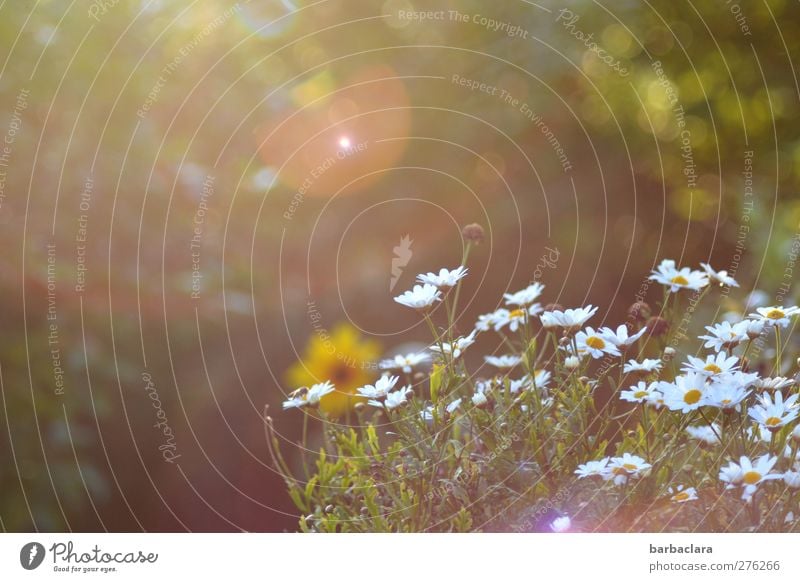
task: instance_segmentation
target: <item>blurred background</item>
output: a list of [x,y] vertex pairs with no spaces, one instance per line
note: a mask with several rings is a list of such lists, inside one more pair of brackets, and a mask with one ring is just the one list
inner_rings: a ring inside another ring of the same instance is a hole
[[645,283],[650,268],[666,256],[686,265],[708,260],[742,282],[739,299],[758,289],[766,302],[791,303],[800,224],[800,143],[797,130],[800,8],[787,0],[688,2],[681,0],[574,2],[438,0],[86,0],[74,3],[45,1],[0,3],[0,394],[0,525],[5,531],[166,531],[295,530],[298,516],[267,459],[263,415],[272,415],[293,464],[302,415],[280,412],[280,402],[296,387],[328,379],[347,390],[374,379],[376,359],[428,337],[416,315],[392,301],[422,272],[460,263],[463,225],[478,222],[487,236],[472,254],[459,327],[469,332],[477,315],[498,307],[503,292],[522,288],[534,278],[546,284],[545,303],[601,305],[595,324],[617,324],[637,298],[660,299]]

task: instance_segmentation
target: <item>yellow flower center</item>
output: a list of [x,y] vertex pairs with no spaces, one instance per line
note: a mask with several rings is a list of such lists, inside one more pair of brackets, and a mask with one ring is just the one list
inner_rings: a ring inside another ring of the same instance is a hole
[[752,485],[758,483],[762,477],[760,473],[756,471],[750,471],[744,474],[743,481],[745,484]]
[[637,398],[642,398],[646,397],[649,393],[646,391],[638,391],[634,393],[634,397]]
[[696,404],[700,399],[702,395],[700,391],[696,389],[688,390],[684,395],[684,402],[688,404]]
[[676,494],[670,498],[674,501],[678,502],[685,501],[689,499],[689,494],[684,491]]
[[512,311],[509,313],[510,318],[523,318],[525,315],[525,311],[522,309],[516,309]]
[[718,374],[722,372],[722,369],[715,364],[712,363],[708,363],[704,368],[705,371],[708,371],[713,373],[714,374]]
[[772,427],[779,425],[781,423],[781,419],[776,417],[769,417],[765,422],[766,425]]
[[679,285],[688,285],[688,280],[684,277],[682,275],[678,275],[671,279],[671,283],[673,283]]
[[721,403],[723,406],[727,406],[731,404],[732,401],[729,399],[723,399],[721,402]]
[[587,338],[586,345],[594,349],[598,349],[602,350],[606,346],[605,341],[600,338],[596,336],[592,336]]
[[779,309],[771,309],[766,315],[767,318],[774,319],[780,319],[784,317],[785,315],[783,311]]
[[628,463],[629,464],[623,464],[623,468],[627,470],[627,471],[634,472],[638,470],[638,468],[636,465]]

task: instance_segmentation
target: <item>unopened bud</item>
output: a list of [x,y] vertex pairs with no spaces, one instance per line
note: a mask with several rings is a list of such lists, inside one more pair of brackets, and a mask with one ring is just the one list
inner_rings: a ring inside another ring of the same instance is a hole
[[363,402],[357,402],[354,406],[354,410],[359,413],[364,411],[367,405]]
[[664,355],[668,358],[670,358],[676,354],[676,350],[672,347],[671,346],[667,346],[664,350]]
[[332,504],[330,504],[325,507],[325,513],[327,513],[329,514],[333,512],[335,508],[334,507]]
[[465,241],[471,242],[477,245],[483,242],[485,234],[483,227],[476,223],[475,223],[464,226],[462,230],[462,236]]
[[667,334],[669,330],[669,323],[666,319],[656,316],[648,319],[646,326],[649,332],[652,337],[660,337]]

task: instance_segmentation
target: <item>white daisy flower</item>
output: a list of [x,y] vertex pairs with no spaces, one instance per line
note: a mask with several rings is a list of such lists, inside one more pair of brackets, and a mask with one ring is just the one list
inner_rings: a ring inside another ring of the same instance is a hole
[[662,367],[662,363],[660,359],[645,359],[641,362],[631,359],[624,365],[623,370],[624,373],[646,372],[648,373],[660,371]]
[[523,307],[531,305],[541,294],[544,288],[543,284],[535,282],[524,289],[514,293],[504,293],[504,297],[506,305],[510,305]]
[[795,384],[795,380],[783,377],[775,377],[773,378],[761,378],[756,381],[754,385],[760,390],[779,391]]
[[800,308],[795,306],[787,307],[779,307],[773,306],[771,307],[760,307],[756,309],[757,313],[751,313],[749,317],[762,322],[768,326],[774,326],[779,325],[786,328],[790,322],[790,318],[800,313]]
[[584,464],[579,465],[577,469],[573,472],[578,475],[579,480],[586,477],[599,476],[604,476],[608,470],[607,465],[611,459],[607,457],[602,459],[594,461],[589,461]]
[[670,292],[676,292],[682,289],[698,290],[708,285],[708,275],[699,271],[692,270],[686,267],[677,270],[674,260],[664,259],[648,278],[668,287]]
[[488,331],[491,329],[498,329],[498,325],[503,322],[507,323],[510,319],[510,311],[504,308],[501,308],[493,312],[485,314],[479,316],[475,326],[476,331]]
[[713,383],[708,387],[706,394],[706,405],[726,410],[730,410],[734,408],[749,396],[750,392],[740,385],[722,381]]
[[317,406],[323,396],[335,391],[335,387],[331,382],[328,381],[315,384],[309,388],[301,388],[291,393],[289,399],[283,403],[283,409],[298,408],[306,406]]
[[457,398],[446,406],[446,409],[445,409],[448,414],[452,414],[461,406],[462,402],[462,398]]
[[620,392],[620,399],[628,402],[641,403],[649,402],[653,397],[656,390],[656,383],[647,384],[645,381],[640,381],[636,386],[632,386],[627,390]]
[[690,437],[709,445],[715,445],[720,443],[718,436],[720,429],[719,425],[713,422],[711,427],[707,425],[695,426],[687,426],[686,431]]
[[638,479],[648,471],[652,466],[642,458],[625,452],[622,457],[614,457],[609,461],[608,470],[603,476],[604,480],[613,480],[614,484],[621,485],[626,484],[629,478]]
[[670,496],[670,500],[675,503],[684,503],[690,501],[698,500],[696,489],[693,487],[684,488],[684,485],[679,485],[675,488],[671,487],[668,488],[668,493]]
[[429,405],[420,411],[420,417],[424,422],[429,423],[434,420],[433,406]]
[[395,355],[394,357],[382,360],[379,364],[379,368],[383,370],[400,370],[407,374],[411,374],[414,369],[420,364],[430,360],[430,355],[424,352],[417,352],[403,355]]
[[704,326],[710,335],[701,335],[698,339],[705,340],[704,348],[712,348],[718,352],[724,349],[731,349],[748,339],[747,330],[747,325],[744,321],[732,325],[729,321],[725,321],[711,326]]
[[681,368],[685,372],[696,372],[707,377],[711,377],[723,375],[738,369],[738,358],[734,356],[726,357],[724,353],[719,353],[715,355],[713,354],[708,355],[705,361],[699,358],[688,356],[688,362]]
[[520,364],[522,360],[521,356],[513,354],[509,355],[493,356],[485,356],[485,361],[489,364],[500,369],[510,369]]
[[606,339],[619,348],[623,350],[628,348],[636,342],[648,330],[644,328],[632,335],[629,335],[628,327],[624,324],[620,324],[615,331],[608,327],[604,327],[600,329],[600,332]]
[[568,369],[575,369],[579,367],[581,361],[579,357],[574,355],[572,355],[565,358],[564,362],[564,366]]
[[748,439],[755,439],[763,443],[767,443],[771,442],[772,438],[772,432],[760,424],[756,424],[747,428],[746,432]]
[[569,530],[571,526],[571,519],[567,516],[562,516],[557,518],[550,523],[550,528],[553,532],[557,533],[561,533],[565,532]]
[[692,372],[676,377],[674,383],[664,382],[659,382],[656,387],[663,393],[666,406],[671,410],[676,410],[685,413],[698,409],[705,404],[705,398],[706,386],[705,379],[702,375]]
[[526,375],[521,378],[517,380],[509,379],[509,392],[512,394],[516,394],[522,391],[532,387],[532,382],[530,376]]
[[792,439],[797,440],[795,441],[800,441],[800,424],[796,425],[791,434]]
[[779,458],[766,454],[753,461],[745,456],[740,457],[738,464],[730,460],[728,466],[720,469],[719,479],[727,484],[729,489],[741,484],[744,489],[742,499],[749,500],[759,484],[770,480],[781,479],[784,475],[770,472]]
[[529,315],[533,316],[542,310],[538,303],[531,306],[527,309],[520,308],[512,310],[497,310],[494,327],[495,331],[500,331],[508,324],[510,332],[516,332],[525,322]]
[[485,391],[478,390],[473,394],[471,398],[472,404],[476,407],[480,408],[486,406],[488,403],[488,397]]
[[752,340],[756,339],[764,333],[766,326],[765,322],[761,320],[745,320],[740,322],[748,338]]
[[709,264],[700,262],[701,268],[703,268],[711,283],[718,284],[719,286],[740,287],[737,281],[728,275],[727,270],[715,271]]
[[787,471],[783,476],[784,483],[789,487],[794,489],[800,488],[800,472],[796,471]]
[[585,307],[564,310],[546,311],[541,314],[540,319],[542,326],[546,328],[561,327],[568,331],[577,330],[597,312],[598,308],[590,305]]
[[408,396],[413,393],[411,386],[406,386],[388,394],[383,401],[379,400],[368,400],[368,404],[375,407],[384,408],[388,410],[392,410],[404,405],[407,403]]
[[575,338],[577,346],[579,352],[584,351],[596,359],[602,358],[607,354],[615,356],[619,356],[620,352],[616,345],[610,341],[606,335],[600,331],[595,331],[592,327],[588,327],[576,334]]
[[407,291],[401,295],[394,298],[395,301],[405,306],[419,310],[430,308],[435,303],[441,300],[441,293],[437,287],[429,284],[423,285],[415,285],[412,290]]
[[748,411],[748,415],[760,425],[772,431],[777,430],[796,419],[800,413],[800,406],[796,405],[800,394],[795,394],[791,396],[784,401],[782,392],[777,391],[774,395],[774,400],[767,392],[759,397],[760,403],[752,407]]
[[759,378],[758,374],[754,372],[752,373],[746,373],[739,370],[731,372],[720,378],[716,379],[716,381],[724,382],[740,386],[744,388],[749,388],[755,385]]
[[460,266],[452,270],[449,270],[444,268],[440,269],[438,274],[430,272],[426,274],[421,274],[417,276],[417,281],[423,284],[435,286],[440,289],[449,289],[455,286],[467,274],[468,270],[465,266]]
[[[287,410],[293,408],[300,408],[306,406],[307,403],[305,398],[300,396],[290,396],[290,398],[283,402],[282,405],[283,410]],[[295,391],[291,394],[297,393],[299,391]]]
[[386,398],[391,391],[392,391],[400,378],[397,376],[393,376],[383,375],[376,381],[374,385],[366,385],[357,389],[359,395],[369,399],[380,400]]
[[[476,331],[474,330],[467,336],[458,338],[452,342],[445,342],[442,344],[442,348],[445,354],[451,355],[454,360],[459,359],[465,350],[475,342]],[[439,353],[440,349],[438,345],[434,345],[429,348],[431,351]]]
[[537,389],[541,390],[545,389],[548,385],[551,378],[551,374],[548,370],[540,369],[534,371],[533,383]]

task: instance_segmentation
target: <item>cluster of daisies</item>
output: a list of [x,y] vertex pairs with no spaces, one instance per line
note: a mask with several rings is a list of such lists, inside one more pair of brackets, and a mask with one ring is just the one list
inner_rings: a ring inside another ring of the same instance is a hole
[[[553,385],[581,377],[581,382],[598,383],[585,377],[592,362],[602,359],[620,370],[620,382],[615,391],[621,401],[640,406],[643,415],[677,414],[675,425],[703,445],[721,445],[731,417],[739,419],[743,443],[767,443],[783,429],[785,450],[778,452],[788,459],[790,470],[776,472],[779,457],[773,452],[759,456],[743,455],[719,469],[718,480],[727,487],[741,489],[743,499],[750,502],[761,484],[781,479],[788,488],[800,488],[800,423],[791,428],[800,415],[800,394],[791,392],[796,380],[780,376],[780,330],[787,327],[800,312],[799,307],[759,307],[740,321],[727,320],[705,327],[706,333],[699,337],[708,353],[702,357],[689,355],[679,369],[673,360],[677,350],[660,342],[661,357],[642,357],[651,339],[663,336],[672,325],[660,316],[645,315],[636,325],[624,324],[614,327],[587,325],[599,309],[592,305],[566,309],[558,304],[543,305],[538,301],[545,287],[537,281],[516,292],[504,294],[502,307],[479,316],[470,333],[456,337],[452,333],[457,289],[469,270],[464,266],[419,275],[413,288],[394,298],[397,303],[417,311],[429,324],[435,340],[425,351],[394,355],[378,363],[383,373],[374,383],[357,388],[357,410],[370,406],[390,412],[409,403],[414,396],[414,380],[423,378],[432,364],[462,370],[455,375],[470,391],[460,390],[457,397],[415,408],[427,422],[470,408],[491,408],[494,389],[500,387],[513,396],[532,391],[543,410],[552,402]],[[703,262],[700,269],[678,268],[673,260],[663,260],[649,277],[666,288],[662,316],[671,295],[687,290],[697,297],[715,286],[739,287],[737,282],[724,271],[717,271]],[[610,456],[582,464],[574,471],[579,479],[594,477],[617,486],[626,486],[649,475],[659,460],[624,452],[619,456]],[[510,353],[483,356],[484,366],[492,371],[488,380],[466,372],[461,356],[477,341],[480,333],[497,332]],[[778,353],[775,377],[765,377],[751,370],[746,358],[749,349],[770,333],[775,333]],[[283,408],[313,407],[335,388],[329,381],[292,392]],[[673,482],[662,491],[676,504],[699,500],[696,488]],[[541,333],[553,344],[549,360],[537,355],[534,361],[524,355]],[[431,319],[440,303],[448,317],[448,328],[438,330]],[[555,531],[566,531],[570,526],[566,515],[550,526]],[[527,399],[518,398],[523,411],[528,410]],[[508,334],[517,334],[522,341],[515,344]],[[528,373],[514,373],[523,367]]]
[[[796,380],[779,376],[766,378],[742,369],[745,356],[753,343],[766,333],[788,327],[800,307],[758,307],[746,318],[734,323],[727,321],[704,328],[709,332],[698,337],[705,342],[703,347],[714,351],[704,358],[688,356],[679,373],[671,382],[656,379],[664,363],[658,359],[647,359],[640,363],[632,360],[623,368],[626,374],[644,373],[656,378],[651,381],[640,381],[619,393],[620,400],[656,409],[663,409],[707,418],[715,416],[713,408],[725,414],[746,415],[751,424],[745,432],[747,438],[769,443],[775,433],[797,420],[800,415],[799,393],[785,397],[784,392],[796,384]],[[786,445],[783,454],[793,464],[791,470],[781,473],[773,471],[779,457],[766,454],[754,459],[744,456],[720,469],[719,480],[729,488],[742,487],[742,499],[750,501],[760,483],[782,479],[789,488],[800,488],[800,457],[796,446]],[[723,285],[739,286],[726,272],[717,272],[704,263],[704,272],[675,268],[674,262],[666,260],[660,265],[650,278],[668,287],[671,293],[686,288],[697,292],[713,282]],[[596,476],[619,485],[644,474],[652,467],[643,459],[626,453],[625,457],[610,457],[580,465],[575,472],[579,478]],[[615,345],[607,333],[595,333],[588,327],[577,346],[597,358],[605,354],[617,355],[614,349],[603,349],[601,342],[608,338],[611,347]],[[689,426],[685,429],[689,436],[708,445],[722,444],[720,423],[710,421],[698,426]],[[683,502],[696,499],[696,490],[680,486],[680,490],[670,491],[673,502]],[[793,441],[800,444],[800,423],[789,433]],[[741,344],[745,345],[744,353],[737,356],[733,352]],[[780,355],[776,367],[780,374]]]

